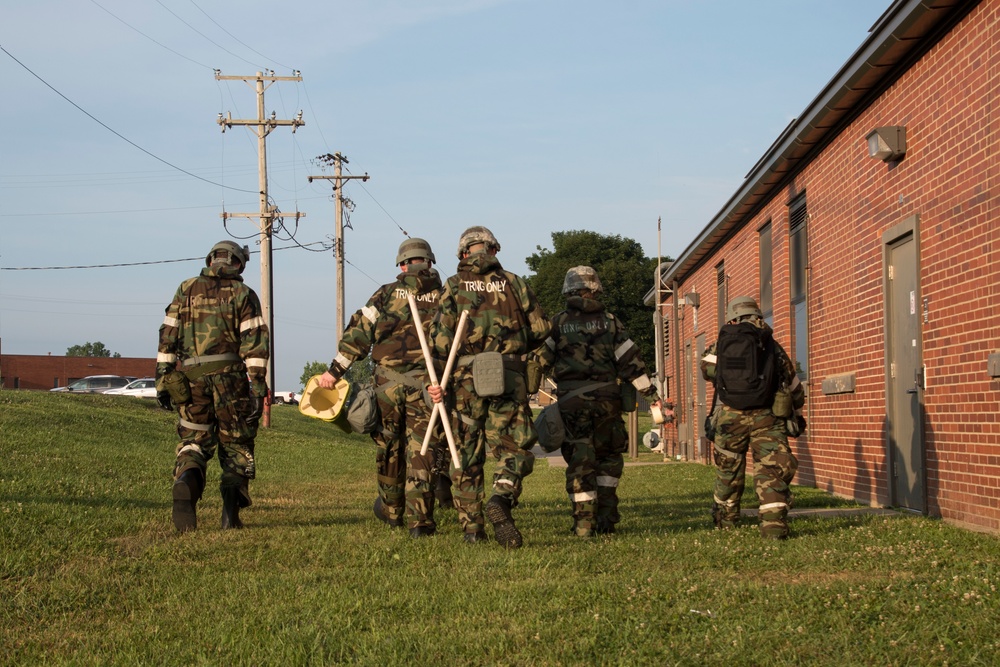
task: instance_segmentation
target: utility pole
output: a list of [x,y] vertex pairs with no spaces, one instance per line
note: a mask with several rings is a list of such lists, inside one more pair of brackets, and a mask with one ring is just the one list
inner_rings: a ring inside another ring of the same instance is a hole
[[338,152],[317,157],[317,159],[327,164],[333,163],[335,173],[331,176],[327,175],[308,176],[309,183],[316,179],[334,180],[335,206],[335,246],[334,251],[336,262],[336,321],[338,340],[344,329],[344,246],[343,223],[343,207],[345,199],[342,194],[342,187],[343,181],[354,179],[366,181],[370,178],[366,172],[363,176],[342,176],[342,164],[350,163],[346,157]]
[[[215,80],[241,80],[254,87],[257,95],[257,119],[233,119],[230,111],[225,118],[220,111],[217,121],[223,132],[234,125],[253,127],[258,139],[259,179],[259,213],[224,213],[220,214],[224,221],[229,217],[259,218],[261,279],[261,302],[264,318],[268,326],[271,343],[266,373],[266,380],[272,396],[274,389],[274,373],[275,347],[273,305],[272,236],[276,207],[270,205],[268,194],[266,160],[266,137],[275,127],[290,126],[293,132],[304,123],[301,110],[293,120],[277,120],[273,111],[270,118],[265,118],[264,91],[276,81],[302,81],[298,69],[290,77],[275,76],[272,70],[266,77],[263,72],[258,72],[253,76],[223,76],[220,70],[215,70]],[[265,410],[261,423],[266,428],[270,428],[270,395],[265,403]],[[304,213],[295,212],[296,219],[304,217]]]

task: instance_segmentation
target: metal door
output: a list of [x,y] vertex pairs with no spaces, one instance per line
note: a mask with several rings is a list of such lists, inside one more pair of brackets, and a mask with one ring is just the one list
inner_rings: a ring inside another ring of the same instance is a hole
[[691,342],[686,342],[684,350],[683,378],[684,384],[684,427],[685,437],[682,443],[682,454],[685,460],[693,460],[694,424],[693,420],[694,410],[694,396],[692,378],[692,351]]
[[696,348],[697,354],[695,362],[697,370],[691,370],[696,379],[696,389],[695,412],[693,416],[693,422],[698,428],[699,436],[695,441],[697,445],[696,449],[699,460],[707,460],[707,451],[705,451],[705,441],[702,424],[707,413],[706,400],[706,382],[700,371],[701,361],[705,354],[705,333],[696,336]]
[[922,409],[924,376],[922,366],[921,338],[917,248],[915,234],[911,232],[889,242],[886,247],[887,297],[886,325],[887,339],[887,432],[890,463],[889,485],[893,505],[921,512],[926,511],[925,484],[925,457],[922,426]]

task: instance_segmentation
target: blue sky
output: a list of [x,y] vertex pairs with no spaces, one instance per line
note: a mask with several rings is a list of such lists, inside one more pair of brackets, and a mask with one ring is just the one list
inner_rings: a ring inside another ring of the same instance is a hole
[[[394,257],[405,232],[431,242],[443,275],[454,273],[458,235],[469,225],[487,225],[498,236],[504,268],[526,274],[525,259],[562,230],[584,229],[636,239],[650,257],[678,255],[716,214],[790,120],[798,116],[861,44],[889,0],[632,1],[550,0],[310,0],[283,5],[255,0],[34,0],[5,7],[0,37],[5,126],[0,141],[0,343],[5,354],[63,354],[69,346],[97,340],[124,356],[153,356],[163,311],[181,280],[199,272],[202,258],[217,240],[241,236],[256,251],[257,222],[236,218],[224,229],[219,213],[257,211],[257,140],[242,128],[219,131],[218,113],[254,117],[256,94],[242,81],[215,81],[214,67],[229,77],[269,69],[284,77],[299,69],[304,81],[275,83],[266,92],[266,111],[286,120],[303,111],[304,128],[276,128],[268,138],[269,194],[284,213],[305,212],[297,225],[289,215],[274,244],[275,390],[296,390],[305,363],[335,355],[335,264],[332,253],[296,249],[297,243],[319,250],[335,233],[330,182],[307,178],[325,173],[312,158],[337,151],[349,158],[349,174],[371,176],[348,184],[344,192],[355,204],[346,233],[345,319],[395,274]],[[255,254],[244,278],[258,290],[261,270]]]

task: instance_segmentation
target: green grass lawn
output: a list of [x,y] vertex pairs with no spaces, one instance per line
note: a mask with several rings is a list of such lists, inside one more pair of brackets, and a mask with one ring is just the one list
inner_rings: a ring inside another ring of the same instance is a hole
[[[251,485],[255,505],[242,512],[244,531],[219,530],[218,467],[212,466],[196,532],[176,535],[169,517],[175,417],[138,398],[0,390],[0,665],[419,665],[994,665],[1000,663],[997,587],[1000,540],[912,515],[796,518],[788,542],[763,542],[752,520],[735,531],[714,532],[708,513],[714,471],[703,465],[677,462],[627,467],[620,489],[623,520],[618,534],[584,541],[572,536],[562,469],[538,461],[516,514],[526,547],[509,553],[494,543],[465,545],[454,511],[438,511],[439,533],[418,541],[373,519],[374,449],[366,437],[341,435],[330,425],[303,417],[291,407],[274,407],[271,427],[257,438],[258,480]],[[796,487],[796,507],[834,507],[848,504],[817,490]],[[757,505],[750,492],[744,506]]]

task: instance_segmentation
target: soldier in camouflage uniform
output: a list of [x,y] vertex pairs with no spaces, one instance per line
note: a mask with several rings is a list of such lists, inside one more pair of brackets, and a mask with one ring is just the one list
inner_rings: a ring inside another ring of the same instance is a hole
[[423,395],[426,366],[407,296],[413,294],[426,333],[437,307],[441,284],[439,275],[432,267],[435,258],[429,244],[424,239],[410,238],[400,245],[396,260],[400,272],[395,281],[378,289],[363,308],[353,315],[339,342],[337,355],[319,381],[320,386],[330,388],[345,375],[351,364],[370,355],[376,366],[377,400],[381,416],[381,428],[372,434],[376,447],[378,497],[374,509],[375,517],[391,526],[400,527],[407,523],[413,537],[431,536],[435,533],[433,471],[437,444],[421,456],[420,451],[428,425],[430,409]]
[[559,409],[566,431],[566,439],[560,450],[567,463],[566,488],[572,504],[573,532],[579,537],[588,537],[596,533],[613,533],[619,520],[617,488],[624,468],[623,452],[627,450],[627,434],[622,418],[623,404],[621,383],[628,383],[655,405],[660,401],[657,391],[647,374],[637,346],[630,338],[622,322],[606,310],[597,297],[603,290],[597,272],[587,265],[568,269],[562,291],[567,298],[566,309],[553,317],[551,335],[536,353],[540,363],[556,383],[556,396],[560,398]]
[[[714,441],[714,462],[717,470],[712,511],[716,528],[734,528],[740,518],[741,500],[745,485],[746,453],[750,449],[754,462],[754,483],[759,502],[760,533],[764,538],[785,539],[788,534],[787,515],[791,501],[790,485],[799,464],[788,446],[789,421],[774,414],[771,407],[742,410],[734,409],[720,400],[711,418],[716,430]],[[804,405],[805,393],[789,357],[781,345],[774,341],[780,390],[790,394],[791,405],[796,413]],[[729,303],[727,313],[729,324],[747,321],[770,333],[770,326],[764,321],[756,301],[751,297],[738,297]],[[717,342],[708,348],[700,364],[703,378],[716,383]]]
[[[485,517],[493,524],[496,540],[506,548],[520,548],[523,539],[510,513],[521,493],[523,479],[531,473],[535,459],[531,449],[537,438],[527,401],[526,356],[546,340],[552,327],[527,284],[518,276],[503,269],[496,257],[501,245],[486,227],[470,227],[460,236],[458,273],[447,280],[432,329],[435,354],[442,366],[452,347],[461,313],[467,310],[469,319],[459,346],[448,392],[455,400],[450,412],[462,467],[451,470],[453,496],[466,542],[484,541],[484,471],[487,449],[496,461],[492,483],[492,495],[485,507]],[[473,363],[478,359],[497,361],[496,353],[501,355],[500,382],[494,381],[487,394],[486,383],[476,384],[488,374],[474,375]],[[434,401],[441,401],[445,392],[438,386],[428,389]]]
[[177,448],[173,489],[173,523],[180,532],[196,529],[196,507],[204,488],[208,461],[218,452],[221,474],[220,489],[223,500],[222,529],[242,527],[239,510],[250,505],[249,480],[255,478],[254,441],[268,388],[265,380],[269,355],[269,334],[256,293],[244,284],[241,276],[249,258],[249,250],[231,241],[221,241],[212,248],[200,275],[182,282],[168,307],[160,329],[156,371],[158,400],[167,410],[176,405],[179,412],[178,434],[182,440]]

